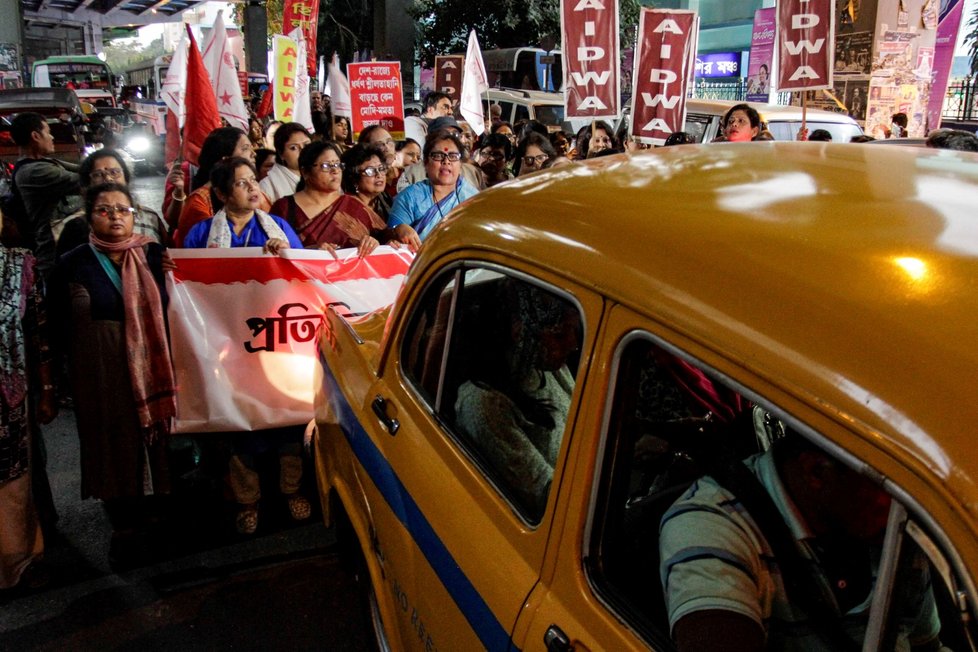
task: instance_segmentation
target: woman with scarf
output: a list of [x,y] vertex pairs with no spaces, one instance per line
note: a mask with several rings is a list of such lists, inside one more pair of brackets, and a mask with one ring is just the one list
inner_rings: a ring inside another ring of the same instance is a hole
[[[233,158],[215,166],[210,179],[215,206],[221,207],[213,217],[198,224],[187,235],[184,246],[192,248],[262,247],[264,252],[277,255],[289,248],[302,248],[302,243],[291,227],[280,217],[270,215],[258,208],[261,195],[254,166],[247,159]],[[299,493],[304,465],[301,458],[302,428],[282,428],[271,430],[233,434],[231,441],[232,454],[228,469],[228,484],[237,506],[235,525],[238,534],[249,535],[256,532],[258,524],[258,503],[261,497],[259,476],[256,469],[255,456],[268,450],[278,451],[280,466],[280,488],[292,519],[303,520],[311,515],[311,504]]]
[[272,212],[283,216],[293,227],[306,248],[333,249],[356,247],[360,256],[365,256],[378,246],[380,239],[386,240],[384,233],[386,226],[380,217],[353,196],[344,194],[341,188],[343,169],[339,150],[335,143],[319,142],[307,146],[300,156],[299,165],[302,177],[295,194],[280,200],[272,208]]
[[91,227],[88,246],[79,246],[64,256],[59,263],[56,290],[61,297],[60,307],[68,313],[58,320],[67,330],[69,366],[80,443],[82,496],[104,500],[117,535],[127,534],[145,512],[144,495],[168,493],[167,438],[176,407],[175,384],[165,320],[167,297],[163,268],[164,248],[146,236],[134,234],[135,205],[127,185],[107,182],[88,189],[85,214]]
[[300,178],[299,169],[299,158],[302,151],[311,141],[310,133],[298,122],[290,122],[282,126],[276,133],[274,139],[275,145],[276,161],[266,177],[260,183],[261,189],[273,204],[280,198],[294,194]]
[[39,517],[32,490],[36,446],[39,442],[32,441],[38,423],[49,423],[57,412],[44,315],[42,310],[40,285],[33,256],[26,249],[10,249],[0,245],[0,589],[12,588],[22,581],[29,586],[43,577],[39,574],[32,578],[31,566],[43,555],[44,543]]
[[447,214],[460,203],[476,194],[478,190],[460,175],[465,149],[458,135],[451,130],[446,129],[430,134],[423,149],[423,153],[427,178],[402,190],[395,199],[387,225],[393,229],[395,238],[416,252],[421,243]]

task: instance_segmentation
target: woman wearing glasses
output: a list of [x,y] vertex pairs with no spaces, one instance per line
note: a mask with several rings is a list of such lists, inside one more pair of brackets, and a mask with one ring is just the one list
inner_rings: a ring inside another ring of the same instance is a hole
[[450,130],[442,130],[430,134],[424,146],[423,153],[427,178],[406,188],[398,193],[391,210],[388,226],[394,230],[395,238],[416,251],[435,226],[458,204],[476,194],[478,190],[460,175],[465,149],[457,134]]
[[379,217],[385,224],[390,212],[390,198],[386,191],[386,182],[390,168],[386,162],[386,153],[383,148],[375,145],[365,145],[359,144],[346,151],[342,158],[344,165],[342,180],[342,188],[345,193],[356,198]]
[[169,492],[166,447],[171,420],[175,413],[175,385],[165,322],[167,298],[163,266],[164,248],[146,236],[134,233],[135,207],[127,185],[105,182],[88,189],[85,214],[91,228],[89,246],[76,247],[61,259],[52,291],[56,299],[52,305],[63,313],[51,321],[67,329],[65,335],[80,444],[82,496],[103,499],[114,527],[113,546],[146,516],[142,496]]
[[517,148],[514,170],[516,176],[522,176],[543,169],[546,164],[557,156],[557,152],[547,137],[532,131],[525,135]]
[[273,212],[284,217],[295,229],[304,247],[330,250],[342,248],[356,247],[360,256],[365,256],[378,246],[386,225],[373,211],[369,210],[353,196],[343,194],[341,187],[344,166],[340,159],[339,147],[333,142],[317,142],[306,147],[300,156],[299,166],[302,177],[294,195],[279,200],[273,207]]

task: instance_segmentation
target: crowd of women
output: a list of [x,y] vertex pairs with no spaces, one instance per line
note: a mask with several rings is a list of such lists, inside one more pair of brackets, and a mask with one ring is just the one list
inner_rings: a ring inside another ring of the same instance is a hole
[[[348,120],[316,108],[316,128],[311,131],[296,123],[251,121],[248,131],[228,126],[215,129],[202,144],[197,165],[174,164],[166,177],[162,214],[138,202],[129,189],[130,172],[121,153],[99,149],[80,164],[75,182],[85,209],[53,226],[59,262],[48,280],[37,273],[30,250],[0,248],[0,540],[0,590],[27,578],[44,552],[42,524],[52,528],[56,517],[43,469],[43,444],[38,426],[56,415],[55,390],[73,406],[80,443],[82,497],[103,500],[118,538],[145,526],[159,497],[171,491],[172,439],[168,430],[176,408],[176,385],[168,347],[166,271],[174,266],[166,247],[259,247],[272,256],[290,248],[354,249],[363,257],[382,244],[416,250],[453,207],[483,189],[535,171],[640,146],[597,120],[574,134],[551,130],[532,120],[517,125],[495,120],[478,139],[468,125],[447,115],[429,120],[426,142],[395,141],[385,128],[372,125],[353,137]],[[302,430],[290,429],[230,434],[219,472],[233,500],[234,528],[245,536],[258,530],[261,492],[256,456],[272,451],[279,459],[278,486],[286,512],[295,520],[308,519],[313,509],[303,490]],[[731,141],[757,137],[756,120],[743,110],[731,116],[725,136]],[[35,153],[45,154],[44,120],[21,120],[22,141],[38,144]]]

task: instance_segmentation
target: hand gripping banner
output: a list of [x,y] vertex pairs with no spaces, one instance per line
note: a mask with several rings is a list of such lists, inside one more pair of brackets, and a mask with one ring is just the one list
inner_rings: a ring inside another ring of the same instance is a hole
[[316,336],[328,308],[354,317],[392,304],[413,257],[408,251],[381,247],[361,260],[353,249],[337,251],[338,261],[324,251],[289,250],[282,257],[263,255],[259,248],[170,250],[176,266],[168,281],[170,303],[168,312],[172,352],[178,387],[177,433],[249,431],[307,423],[313,416],[314,370],[317,363]]

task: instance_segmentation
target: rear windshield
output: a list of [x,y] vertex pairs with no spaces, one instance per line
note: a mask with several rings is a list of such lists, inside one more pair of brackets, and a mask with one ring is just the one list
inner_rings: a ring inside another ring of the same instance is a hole
[[535,119],[545,125],[549,125],[559,126],[563,122],[564,116],[564,107],[561,105],[545,104],[535,104],[534,109]]
[[[810,133],[818,129],[823,129],[831,133],[833,142],[849,143],[853,137],[863,134],[861,129],[853,124],[823,122],[808,120],[806,125]],[[768,125],[769,130],[777,141],[794,141],[801,126],[801,121],[781,122],[772,121]]]

